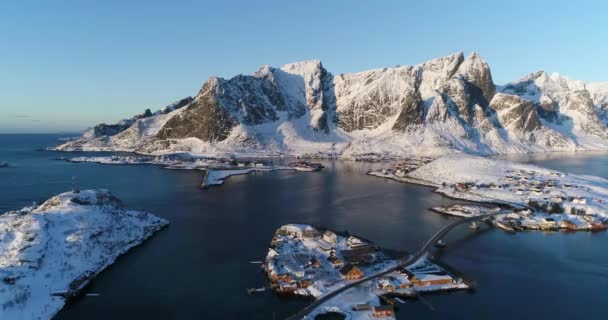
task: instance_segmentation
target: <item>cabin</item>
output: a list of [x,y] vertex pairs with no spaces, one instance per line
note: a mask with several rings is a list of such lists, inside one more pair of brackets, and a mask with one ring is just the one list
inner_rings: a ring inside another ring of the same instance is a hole
[[392,305],[383,305],[379,306],[374,306],[372,309],[372,316],[375,318],[383,318],[392,317],[394,314],[394,310]]
[[572,203],[577,204],[585,204],[587,203],[587,199],[582,197],[576,197],[572,199]]
[[320,239],[315,240],[315,242],[320,249],[324,251],[331,251],[333,247],[333,246],[322,238],[318,238]]
[[569,230],[575,230],[577,229],[577,225],[572,222],[567,220],[562,220],[564,221],[560,221],[559,226],[562,228]]
[[335,246],[337,241],[337,235],[333,232],[329,230],[327,230],[323,233],[322,238],[323,240],[329,244],[333,246]]
[[311,268],[319,268],[321,265],[320,261],[314,258],[312,258],[309,265],[310,265]]
[[349,236],[346,241],[347,246],[354,248],[362,246],[366,246],[368,244],[357,238],[353,236]]
[[412,279],[412,283],[416,286],[420,286],[441,285],[452,284],[454,283],[453,279],[449,276],[444,274],[445,275],[427,274],[421,274],[420,273],[419,278],[416,278]]
[[339,268],[343,267],[344,263],[343,260],[338,257],[334,255],[331,255],[328,259],[328,260],[334,267],[335,268]]
[[397,286],[392,283],[388,280],[390,279],[383,278],[378,281],[378,288],[386,292],[392,292],[396,290]]
[[313,281],[309,279],[303,279],[299,281],[298,280],[297,284],[299,288],[307,288],[313,284]]
[[352,265],[347,265],[340,269],[340,272],[344,278],[351,281],[353,280],[357,280],[362,278],[366,275],[360,269]]

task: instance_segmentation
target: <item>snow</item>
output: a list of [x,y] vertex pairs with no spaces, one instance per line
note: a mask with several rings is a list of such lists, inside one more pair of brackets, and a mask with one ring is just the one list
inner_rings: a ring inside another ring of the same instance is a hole
[[[279,293],[319,298],[347,285],[350,281],[340,274],[341,266],[333,266],[329,259],[333,252],[344,264],[348,264],[347,251],[356,247],[370,245],[374,248],[369,254],[374,260],[370,263],[363,263],[356,265],[366,276],[374,275],[396,267],[401,260],[389,258],[382,250],[377,248],[371,243],[330,230],[319,229],[303,224],[289,224],[279,228],[274,236],[264,264],[264,268],[275,291]],[[382,277],[376,278],[341,293],[320,305],[307,316],[312,319],[317,315],[331,311],[346,314],[348,319],[366,319],[371,315],[371,311],[352,311],[353,305],[367,303],[373,306],[381,305],[378,296],[389,292],[382,284],[388,282],[395,287],[390,292],[408,295],[413,295],[417,292],[426,292],[469,288],[462,281],[431,261],[425,255],[406,269],[416,278],[424,280],[448,280],[452,283],[421,285],[412,282],[402,273],[394,271]],[[336,234],[335,243],[330,244],[321,240],[327,231]],[[312,281],[309,287],[297,287],[297,281]],[[287,288],[298,288],[293,291],[281,291],[281,284]],[[317,267],[310,264],[313,260],[318,262]]]
[[208,170],[207,176],[204,182],[204,186],[222,185],[225,179],[232,176],[239,175],[247,174],[257,170],[254,168],[247,168],[249,169],[235,170]]
[[[536,104],[535,109],[557,109],[557,120],[540,119],[543,128],[530,132],[523,132],[511,123],[502,124],[505,113],[518,111],[515,107],[492,116],[485,106],[474,105],[473,123],[462,124],[463,116],[455,104],[466,96],[462,81],[483,82],[491,78],[487,65],[476,52],[465,59],[461,52],[417,65],[378,69],[348,74],[332,75],[324,70],[320,61],[314,60],[290,63],[277,68],[264,66],[251,76],[238,76],[229,80],[212,78],[207,82],[225,85],[225,92],[218,92],[221,105],[240,121],[224,141],[206,142],[193,137],[186,137],[170,141],[156,141],[155,136],[168,120],[187,109],[172,110],[170,106],[148,118],[136,120],[129,129],[110,137],[92,137],[88,133],[76,141],[69,141],[54,149],[68,151],[130,151],[145,154],[163,154],[181,151],[200,156],[215,157],[230,155],[241,157],[280,155],[356,159],[368,156],[376,158],[404,158],[414,155],[438,156],[458,152],[486,155],[497,153],[519,153],[570,150],[608,150],[608,87],[606,83],[588,84],[573,80],[556,73],[538,72],[498,88],[501,94],[515,95]],[[406,99],[414,92],[418,92],[423,102],[424,122],[407,132],[395,132],[393,127]],[[257,109],[264,120],[251,125],[245,121]],[[272,103],[264,92],[275,89]],[[345,129],[345,124],[355,126],[355,130]],[[445,90],[453,91],[446,99]],[[336,118],[340,125],[332,123]],[[252,108],[243,108],[246,103]]]
[[39,206],[25,208],[0,215],[0,315],[0,319],[51,319],[65,304],[64,298],[52,294],[69,289],[70,283],[85,274],[95,275],[114,262],[118,257],[143,241],[168,224],[168,222],[149,213],[122,208],[119,201],[108,190],[86,190],[79,193],[67,192],[51,198]]
[[[569,213],[572,208],[585,210],[585,215],[597,218],[608,218],[608,180],[596,176],[568,174],[532,165],[516,163],[464,154],[454,154],[441,157],[407,174],[403,179],[386,175],[376,172],[375,175],[387,177],[398,180],[435,186],[438,192],[460,199],[487,202],[500,202],[519,206],[528,204],[529,200],[551,203],[554,198],[565,198],[563,205],[565,212]],[[459,190],[453,186],[459,183],[471,183],[477,186],[468,190]],[[489,185],[504,186],[501,188],[481,187],[481,185]],[[523,188],[523,192],[516,191]]]

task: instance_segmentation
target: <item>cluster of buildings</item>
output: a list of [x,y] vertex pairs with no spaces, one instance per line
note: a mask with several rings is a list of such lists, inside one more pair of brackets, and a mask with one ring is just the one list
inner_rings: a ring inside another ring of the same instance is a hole
[[[359,280],[367,276],[398,265],[398,261],[391,258],[382,250],[370,242],[355,236],[344,233],[338,233],[328,229],[318,229],[308,225],[289,224],[279,228],[273,238],[263,267],[268,277],[271,288],[276,294],[317,297],[334,290],[347,282]],[[467,287],[462,281],[435,264],[424,258],[415,264],[406,268],[399,268],[384,276],[370,280],[372,289],[362,301],[348,301],[339,308],[348,313],[356,313],[365,312],[375,318],[391,317],[394,313],[392,305],[377,305],[378,297],[390,294],[410,297],[421,291],[463,289]]]
[[391,168],[386,169],[382,169],[380,172],[384,175],[394,175],[398,177],[405,177],[405,175],[417,169],[421,166],[432,161],[434,159],[427,157],[421,157],[419,158],[414,158],[405,160],[400,162],[396,164]]
[[[513,209],[494,217],[494,225],[509,231],[527,230],[602,230],[608,228],[608,218],[604,199],[598,196],[594,196],[589,187],[561,181],[565,174],[556,172],[542,173],[523,170],[508,170],[506,176],[493,183],[457,182],[450,186],[455,192],[469,193],[499,200],[505,200],[525,204],[530,209]],[[464,206],[458,206],[458,208],[448,208],[435,211],[461,216],[467,216],[467,210],[463,210]]]
[[334,285],[342,281],[352,281],[360,279],[365,276],[367,268],[379,260],[386,259],[382,252],[373,244],[350,235],[340,235],[331,230],[319,230],[311,226],[290,224],[279,228],[273,238],[264,266],[266,272],[273,290],[280,294],[312,296],[317,296],[329,290]]

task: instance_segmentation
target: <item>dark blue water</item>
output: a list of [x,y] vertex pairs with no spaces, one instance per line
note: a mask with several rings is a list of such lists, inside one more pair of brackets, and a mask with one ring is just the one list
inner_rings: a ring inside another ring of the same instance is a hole
[[[170,227],[121,258],[94,281],[90,291],[102,294],[97,297],[86,297],[67,307],[58,315],[57,319],[282,319],[305,304],[304,300],[280,299],[269,293],[249,296],[244,289],[265,284],[264,275],[248,261],[263,259],[274,230],[285,223],[310,223],[353,232],[389,248],[415,251],[434,231],[453,219],[427,211],[430,206],[452,203],[427,189],[368,176],[364,173],[375,165],[352,162],[325,162],[327,168],[319,173],[278,172],[232,177],[223,186],[206,190],[199,189],[202,172],[167,170],[152,166],[111,166],[95,164],[77,164],[53,160],[57,156],[76,156],[82,153],[68,154],[34,150],[57,143],[55,135],[0,135],[0,161],[10,162],[11,167],[0,169],[0,212],[25,206],[71,188],[71,177],[76,176],[80,188],[109,188],[129,207],[147,210],[171,221]],[[398,318],[488,318],[505,319],[538,317],[564,319],[580,316],[601,317],[601,304],[608,295],[608,243],[606,233],[521,233],[511,235],[495,230],[476,232],[463,227],[448,237],[448,247],[439,258],[478,282],[474,294],[460,293],[428,297],[430,305],[418,302],[402,306]],[[608,167],[603,158],[587,159],[592,168],[587,172],[608,177]]]

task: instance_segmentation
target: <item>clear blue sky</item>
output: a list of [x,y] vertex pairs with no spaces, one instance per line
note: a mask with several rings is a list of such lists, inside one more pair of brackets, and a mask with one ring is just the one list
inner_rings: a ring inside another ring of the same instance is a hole
[[148,108],[155,109],[186,96],[195,94],[209,76],[231,77],[239,73],[251,73],[264,64],[276,66],[289,62],[307,59],[320,59],[331,73],[344,73],[400,64],[413,64],[460,51],[477,51],[490,63],[496,84],[502,84],[538,70],[557,71],[572,78],[588,81],[608,81],[608,6],[605,1],[363,1],[299,1],[293,0],[271,1],[168,1],[4,0],[0,4],[0,132],[46,132],[79,130],[100,122],[112,122]]

